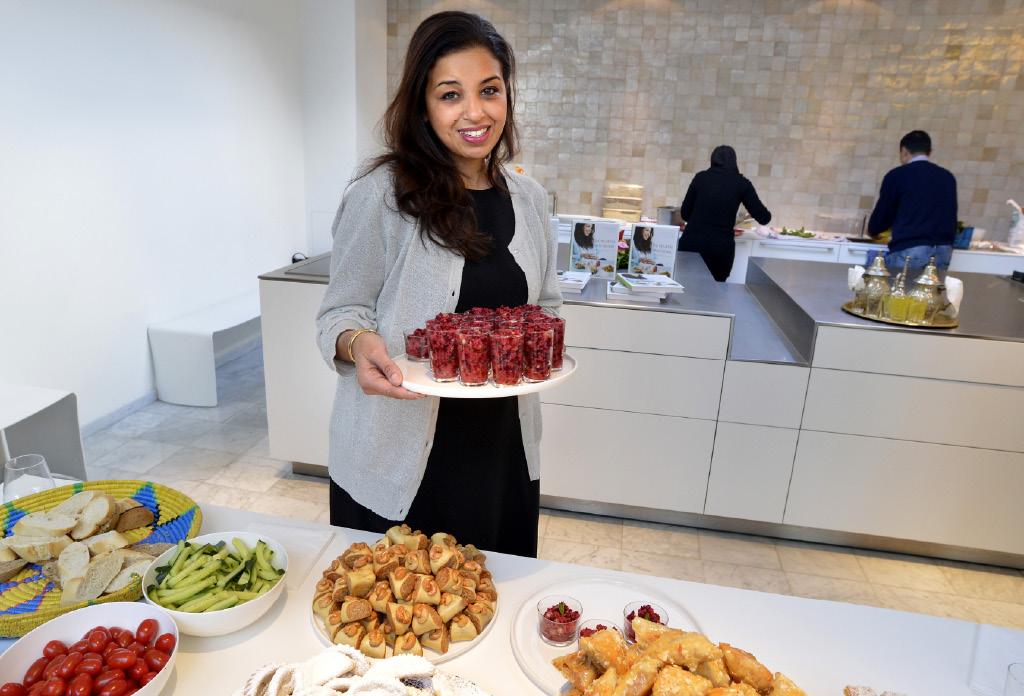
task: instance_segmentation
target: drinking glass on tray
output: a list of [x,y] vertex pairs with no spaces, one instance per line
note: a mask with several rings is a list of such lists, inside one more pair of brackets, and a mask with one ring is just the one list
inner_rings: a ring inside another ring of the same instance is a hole
[[527,325],[524,341],[524,362],[523,377],[526,382],[535,383],[550,379],[552,367],[552,354],[554,339],[554,329],[548,324],[535,323]]
[[491,332],[491,350],[492,378],[495,386],[514,386],[519,384],[523,376],[523,349],[524,333],[521,328],[501,327]]
[[409,329],[404,332],[405,342],[405,351],[408,359],[413,361],[424,362],[429,361],[429,349],[425,328],[418,328],[416,329]]
[[464,325],[456,331],[459,368],[459,382],[465,386],[480,386],[487,382],[490,365],[490,331],[482,327]]
[[438,382],[451,382],[457,379],[459,371],[459,366],[457,344],[457,332],[456,327],[444,324],[437,323],[432,325],[428,324],[427,333],[429,348],[429,358],[434,380]]

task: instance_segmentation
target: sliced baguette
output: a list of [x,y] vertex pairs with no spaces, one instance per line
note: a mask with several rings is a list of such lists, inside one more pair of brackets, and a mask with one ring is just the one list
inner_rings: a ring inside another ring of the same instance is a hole
[[116,530],[107,532],[90,537],[83,542],[88,548],[89,552],[94,556],[106,552],[114,551],[127,546],[131,543],[126,537]]
[[132,582],[132,575],[135,574],[142,577],[148,569],[154,558],[147,560],[137,560],[123,567],[121,571],[111,580],[104,590],[103,594],[109,594],[117,591],[129,586]]
[[40,563],[57,557],[72,541],[68,536],[30,536],[17,534],[10,537],[9,548],[22,558],[32,563]]
[[174,547],[175,544],[167,542],[157,542],[149,543],[141,542],[135,544],[130,547],[133,550],[149,554],[155,558],[159,556],[169,549]]
[[103,534],[111,531],[116,530],[120,516],[115,510],[115,514],[111,517],[97,529],[97,534]]
[[13,534],[42,537],[67,535],[76,525],[77,521],[75,516],[47,511],[38,511],[24,515],[12,528]]
[[82,576],[91,559],[91,555],[88,546],[82,542],[74,542],[63,549],[57,559],[57,565],[61,588],[65,586],[71,578]]
[[80,540],[96,534],[101,526],[105,524],[116,512],[116,502],[112,495],[99,493],[83,509],[77,523],[71,531],[71,537],[76,540]]
[[125,567],[133,563],[140,561],[150,561],[155,560],[156,557],[150,554],[135,550],[132,548],[120,548],[114,552],[121,556]]
[[116,524],[116,531],[123,532],[133,529],[144,527],[154,523],[155,517],[153,512],[140,504],[121,511]]
[[60,601],[60,605],[68,605],[98,598],[110,582],[121,570],[121,558],[112,552],[107,552],[94,557],[89,563],[82,576],[72,578],[64,585]]
[[13,560],[8,560],[0,563],[0,583],[8,583],[24,566],[28,564],[28,561],[23,559],[17,559]]
[[95,498],[98,492],[91,490],[82,491],[72,496],[60,504],[53,508],[50,512],[55,513],[65,514],[77,517],[83,510],[88,503]]
[[18,556],[10,548],[5,545],[0,546],[0,562],[5,562],[18,559]]

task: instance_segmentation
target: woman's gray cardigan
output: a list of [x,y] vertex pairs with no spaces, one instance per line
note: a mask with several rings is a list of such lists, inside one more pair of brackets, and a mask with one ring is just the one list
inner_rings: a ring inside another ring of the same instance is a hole
[[[350,186],[334,220],[331,278],[317,317],[318,344],[328,365],[339,373],[330,427],[329,471],[331,478],[361,504],[389,520],[404,520],[421,482],[432,443],[439,403],[437,396],[408,401],[364,394],[358,385],[354,365],[335,360],[336,339],[344,330],[370,328],[380,332],[392,357],[404,353],[403,330],[420,327],[437,313],[454,311],[459,297],[464,258],[421,238],[415,220],[397,212],[390,168],[380,167]],[[508,248],[527,278],[528,302],[556,311],[562,302],[556,280],[557,239],[551,230],[546,191],[532,178],[504,171],[515,214],[515,233]],[[542,429],[538,394],[518,396],[522,437],[531,480],[539,478],[539,444]],[[487,452],[480,452],[480,468],[488,467]]]

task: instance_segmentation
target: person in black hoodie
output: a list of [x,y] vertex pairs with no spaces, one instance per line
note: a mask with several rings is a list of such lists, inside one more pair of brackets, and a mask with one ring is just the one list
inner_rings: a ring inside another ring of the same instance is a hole
[[720,145],[713,150],[710,160],[710,168],[695,175],[681,204],[680,217],[687,222],[678,246],[679,251],[698,252],[716,281],[724,282],[730,274],[735,254],[734,226],[740,203],[759,224],[766,225],[771,219],[771,213],[761,202],[751,182],[739,173],[735,150],[729,145]]

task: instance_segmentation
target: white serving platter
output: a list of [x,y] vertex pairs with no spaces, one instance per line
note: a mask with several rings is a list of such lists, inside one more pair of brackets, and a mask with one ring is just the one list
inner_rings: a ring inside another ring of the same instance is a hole
[[580,622],[592,619],[603,619],[612,622],[621,630],[623,607],[631,602],[643,600],[658,604],[668,612],[668,627],[704,633],[699,624],[682,603],[655,590],[608,575],[595,574],[570,577],[542,586],[528,596],[517,609],[512,619],[511,642],[514,655],[520,667],[530,680],[547,694],[560,694],[570,689],[568,682],[552,664],[552,659],[577,651],[578,647],[576,641],[565,647],[550,646],[541,638],[538,628],[537,603],[549,595],[568,595],[578,600],[583,606]]
[[428,395],[452,398],[498,398],[545,391],[560,385],[573,376],[577,367],[577,361],[567,353],[563,353],[563,368],[559,371],[553,371],[551,378],[542,382],[530,383],[523,382],[516,386],[498,387],[489,382],[479,386],[464,386],[457,381],[447,382],[438,382],[433,379],[429,362],[411,361],[405,354],[393,359],[402,372],[404,378],[402,386],[411,391]]

